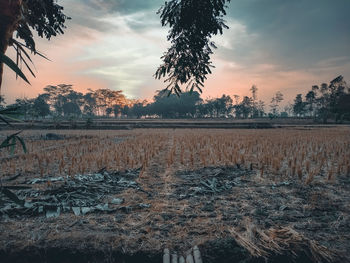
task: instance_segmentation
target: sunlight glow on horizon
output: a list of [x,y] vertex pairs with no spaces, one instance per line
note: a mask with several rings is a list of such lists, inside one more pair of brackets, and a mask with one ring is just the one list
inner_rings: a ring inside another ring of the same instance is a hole
[[[38,50],[46,54],[52,62],[43,59],[37,56],[33,56],[37,78],[30,77],[31,87],[20,80],[16,80],[15,75],[5,67],[4,80],[2,92],[5,96],[7,103],[12,103],[15,98],[26,97],[34,97],[43,92],[43,88],[48,85],[72,84],[75,90],[85,92],[89,89],[96,89],[107,88],[114,90],[122,90],[129,99],[152,99],[156,91],[167,87],[163,80],[155,80],[153,75],[161,62],[160,58],[165,51],[169,44],[166,40],[168,28],[162,28],[158,16],[153,9],[137,10],[131,13],[109,12],[107,5],[98,10],[80,1],[63,0],[63,4],[68,15],[74,18],[68,22],[65,34],[49,41],[37,39]],[[270,50],[264,47],[265,42],[260,42],[265,35],[257,30],[252,30],[245,21],[230,17],[226,18],[231,29],[224,31],[224,35],[213,37],[218,47],[212,58],[214,67],[213,74],[209,75],[203,90],[202,98],[213,97],[219,97],[223,94],[230,95],[237,94],[241,96],[250,95],[250,89],[253,84],[258,86],[258,99],[265,101],[267,105],[275,92],[280,90],[285,96],[285,103],[293,101],[297,93],[305,93],[312,85],[330,81],[338,75],[343,75],[350,83],[350,56],[340,56],[336,54],[324,59],[320,59],[310,67],[304,65],[302,60],[299,67],[287,65],[287,59],[279,58]],[[283,45],[282,39],[276,39],[274,45],[278,47]],[[14,59],[14,52],[9,48],[7,54]],[[268,34],[265,39],[272,41]],[[90,13],[97,16],[90,18]],[[30,72],[24,71],[28,77]]]

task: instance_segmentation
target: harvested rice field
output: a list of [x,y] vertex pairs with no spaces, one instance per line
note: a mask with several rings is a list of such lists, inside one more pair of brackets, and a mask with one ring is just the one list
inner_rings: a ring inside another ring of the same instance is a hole
[[21,135],[25,141],[28,153],[24,154],[21,147],[17,147],[13,154],[6,150],[0,151],[1,179],[0,206],[0,262],[163,262],[163,249],[168,248],[171,254],[185,255],[189,249],[198,246],[204,263],[219,262],[350,262],[350,127],[341,126],[333,128],[291,128],[259,130],[197,129],[94,130],[25,131]]

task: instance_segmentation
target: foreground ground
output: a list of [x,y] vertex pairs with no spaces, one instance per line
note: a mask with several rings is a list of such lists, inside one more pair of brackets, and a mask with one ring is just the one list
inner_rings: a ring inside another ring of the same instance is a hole
[[1,222],[0,227],[0,262],[88,262],[161,262],[161,252],[166,247],[181,253],[196,245],[200,248],[205,262],[263,262],[265,258],[272,262],[345,262],[349,259],[350,239],[350,129],[345,127],[333,129],[281,130],[173,130],[103,131],[76,131],[56,132],[54,140],[45,131],[24,133],[31,154],[24,155],[18,150],[13,158],[7,158],[5,151],[1,156],[3,188],[0,197]]

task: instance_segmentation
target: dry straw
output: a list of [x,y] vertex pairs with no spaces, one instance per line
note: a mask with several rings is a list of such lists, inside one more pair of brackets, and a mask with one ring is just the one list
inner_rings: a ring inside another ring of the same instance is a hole
[[143,173],[153,161],[164,162],[169,167],[173,167],[177,169],[192,169],[210,166],[235,166],[245,169],[252,169],[257,171],[259,175],[276,180],[296,180],[310,185],[316,178],[325,182],[331,182],[339,176],[350,173],[350,134],[348,128],[338,129],[317,129],[305,131],[297,130],[174,130],[96,131],[59,131],[66,136],[64,141],[47,141],[36,138],[37,132],[26,132],[25,136],[30,153],[25,155],[18,148],[13,158],[8,158],[8,152],[4,151],[0,152],[0,160],[3,174],[9,174],[35,172],[42,176],[64,174],[72,175],[79,173],[94,172],[103,168],[115,170],[121,170],[142,167]]

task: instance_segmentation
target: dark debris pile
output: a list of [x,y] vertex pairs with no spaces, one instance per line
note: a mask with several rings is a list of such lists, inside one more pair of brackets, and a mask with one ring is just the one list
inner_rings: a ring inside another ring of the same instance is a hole
[[182,179],[181,187],[176,187],[175,192],[179,200],[184,199],[191,197],[206,195],[220,195],[225,194],[235,186],[240,186],[246,182],[245,177],[252,174],[253,172],[249,170],[242,169],[237,167],[207,167],[209,168],[204,168],[198,171],[181,171],[177,172],[177,176]]
[[[0,215],[7,217],[44,215],[48,218],[53,217],[57,217],[63,212],[71,212],[77,215],[84,215],[88,213],[97,212],[111,213],[119,209],[128,211],[134,208],[121,206],[124,202],[124,198],[113,198],[113,195],[118,194],[129,188],[133,188],[137,191],[144,191],[135,180],[138,177],[140,169],[111,173],[104,171],[99,173],[83,175],[76,175],[72,177],[38,178],[23,181],[19,185],[11,186],[2,186],[0,189]],[[139,204],[139,208],[147,208],[148,204]],[[34,186],[39,186],[41,184],[49,185],[43,189]]]

